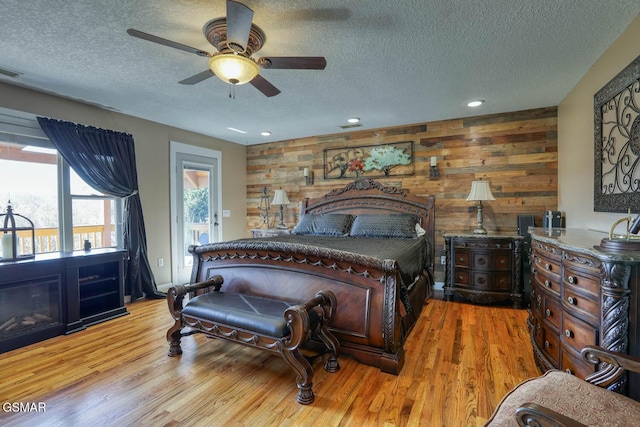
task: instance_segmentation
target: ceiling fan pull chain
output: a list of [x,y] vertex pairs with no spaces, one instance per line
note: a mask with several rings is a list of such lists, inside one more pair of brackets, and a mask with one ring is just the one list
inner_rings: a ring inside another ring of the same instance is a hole
[[231,99],[235,99],[235,85],[231,84],[229,85],[230,87],[229,98]]

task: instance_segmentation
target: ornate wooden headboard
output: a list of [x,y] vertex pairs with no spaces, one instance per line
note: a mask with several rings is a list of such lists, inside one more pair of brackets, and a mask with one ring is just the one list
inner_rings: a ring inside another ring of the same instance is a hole
[[429,267],[432,275],[434,271],[435,255],[435,196],[420,197],[407,194],[404,190],[391,186],[386,186],[372,179],[366,178],[350,183],[343,188],[334,190],[321,197],[312,199],[306,198],[302,200],[301,215],[308,213],[321,214],[325,213],[374,214],[389,214],[406,213],[415,215],[419,217],[421,226],[425,229],[430,247],[430,263]]

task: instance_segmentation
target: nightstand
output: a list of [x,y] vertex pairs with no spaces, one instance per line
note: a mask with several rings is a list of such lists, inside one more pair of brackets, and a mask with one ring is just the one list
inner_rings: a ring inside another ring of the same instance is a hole
[[250,230],[253,238],[275,237],[275,236],[291,234],[289,229],[267,228],[255,228]]
[[511,300],[515,308],[521,308],[523,301],[523,293],[521,281],[521,261],[523,236],[491,233],[486,235],[474,234],[444,234],[446,258],[444,293],[445,301],[451,301],[453,296],[457,294],[473,302],[487,304]]

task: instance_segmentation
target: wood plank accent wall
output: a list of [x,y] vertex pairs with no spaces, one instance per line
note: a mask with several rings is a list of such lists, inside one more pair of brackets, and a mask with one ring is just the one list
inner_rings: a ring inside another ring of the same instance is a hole
[[[471,231],[475,228],[477,215],[476,202],[466,202],[472,180],[488,180],[496,200],[483,203],[484,225],[488,231],[517,232],[517,214],[535,214],[536,225],[542,225],[543,211],[557,209],[557,107],[539,109],[424,123],[398,127],[349,132],[255,145],[247,147],[247,229],[261,226],[258,207],[262,188],[267,185],[272,199],[275,189],[285,189],[292,204],[284,208],[284,222],[292,228],[299,219],[299,203],[305,197],[317,197],[349,183],[347,179],[324,180],[323,175],[323,149],[369,145],[383,145],[391,142],[414,141],[414,176],[392,177],[379,180],[386,185],[398,186],[412,194],[423,195],[434,194],[436,198],[436,280],[442,282],[444,274],[438,258],[445,253],[442,233]],[[430,159],[433,155],[438,157],[439,180],[429,180]],[[302,172],[306,166],[314,172],[314,185],[307,185]],[[271,208],[272,220],[278,218],[278,206]]]

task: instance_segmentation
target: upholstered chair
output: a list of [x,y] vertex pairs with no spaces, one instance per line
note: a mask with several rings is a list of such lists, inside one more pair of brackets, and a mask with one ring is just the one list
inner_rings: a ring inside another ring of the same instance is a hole
[[591,364],[607,363],[606,367],[600,369],[583,380],[562,371],[550,370],[540,377],[527,380],[518,385],[503,398],[488,421],[484,426],[566,426],[570,427],[585,426],[640,426],[640,402],[606,389],[624,374],[626,370],[640,372],[640,358],[620,353],[613,352],[594,346],[586,346],[581,353]]

